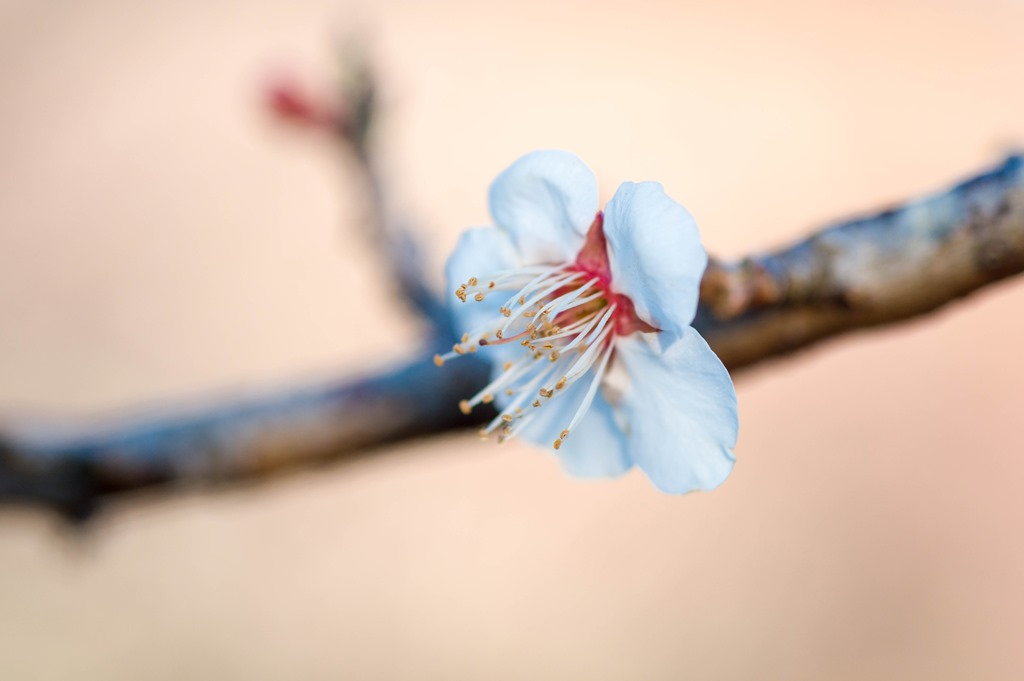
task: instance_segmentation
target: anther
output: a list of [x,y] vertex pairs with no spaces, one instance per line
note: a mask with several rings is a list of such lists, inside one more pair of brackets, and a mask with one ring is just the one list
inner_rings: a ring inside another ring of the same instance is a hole
[[559,379],[555,386],[556,389],[560,390],[564,388],[567,381],[567,377],[564,376]]
[[559,439],[559,440],[554,441],[553,446],[555,450],[559,450],[561,446],[562,442],[563,441]]
[[493,402],[494,398],[493,394],[487,393],[482,396],[481,400],[484,404],[488,404],[492,402]]
[[510,414],[503,414],[501,418],[506,423],[511,423],[513,420],[513,416]]
[[453,351],[457,354],[461,354],[459,355],[465,354],[465,350],[460,344],[456,344],[454,345],[453,346]]
[[479,292],[475,294],[474,299],[478,302],[482,301],[485,299],[485,295],[483,292]]
[[472,408],[467,400],[461,400],[459,403],[459,408],[461,412],[465,415],[470,415]]
[[442,356],[440,355],[435,354],[433,360],[436,366],[440,367],[444,365],[444,360]]
[[475,277],[471,277],[468,281],[468,285],[471,286],[476,286],[478,283],[478,279]]
[[569,429],[564,429],[566,430],[561,431],[560,436],[559,436],[561,440],[563,440],[567,438],[570,433]]

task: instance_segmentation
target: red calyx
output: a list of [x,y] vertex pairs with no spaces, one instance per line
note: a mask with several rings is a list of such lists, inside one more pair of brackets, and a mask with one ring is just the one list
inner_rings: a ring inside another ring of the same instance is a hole
[[628,296],[614,292],[612,288],[612,278],[606,238],[604,232],[604,217],[602,211],[598,211],[586,235],[584,243],[575,261],[575,268],[599,280],[600,287],[605,291],[608,303],[618,305],[614,314],[615,333],[619,335],[628,335],[637,331],[647,333],[660,331],[637,316],[633,302]]

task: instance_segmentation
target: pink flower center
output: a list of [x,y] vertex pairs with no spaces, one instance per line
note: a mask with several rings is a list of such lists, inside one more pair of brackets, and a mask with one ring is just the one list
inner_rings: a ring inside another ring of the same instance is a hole
[[613,320],[616,334],[623,336],[638,332],[654,332],[659,330],[637,317],[633,302],[629,297],[615,292],[612,288],[612,276],[606,238],[604,234],[604,214],[599,211],[588,230],[583,246],[576,259],[574,267],[578,270],[597,278],[609,304],[616,306]]
[[478,394],[459,404],[467,415],[478,403],[489,403],[497,399],[502,408],[498,416],[480,433],[484,438],[497,431],[500,442],[516,435],[547,401],[561,396],[580,379],[590,383],[575,412],[553,445],[557,450],[589,408],[614,353],[614,338],[638,332],[654,332],[659,330],[639,318],[629,297],[614,291],[601,211],[597,213],[575,262],[519,268],[480,278],[472,277],[454,292],[461,301],[482,303],[494,294],[513,292],[491,320],[465,334],[449,353],[434,357],[439,367],[447,359],[489,348],[512,345],[522,347],[522,352],[507,352],[502,372]]

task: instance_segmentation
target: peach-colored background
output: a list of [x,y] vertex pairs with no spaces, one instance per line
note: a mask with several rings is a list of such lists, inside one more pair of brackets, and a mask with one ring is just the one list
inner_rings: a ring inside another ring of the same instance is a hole
[[[387,114],[379,128],[395,190],[426,233],[438,268],[461,227],[487,221],[485,194],[490,178],[522,152],[547,145],[575,150],[599,173],[606,198],[625,179],[657,179],[697,215],[710,251],[729,256],[785,242],[826,221],[939,187],[989,162],[1024,137],[1024,5],[1008,0],[896,2],[551,2],[175,2],[4,0],[0,10],[0,419],[44,413],[83,418],[145,403],[174,403],[382,366],[416,351],[419,326],[406,317],[357,231],[365,209],[349,168],[316,140],[272,124],[258,107],[260,79],[284,64],[317,83],[331,78],[331,40],[354,31],[365,37],[381,73]],[[848,339],[741,377],[738,464],[726,486],[711,494],[674,498],[657,494],[638,473],[616,482],[585,483],[565,478],[548,455],[514,443],[499,449],[462,434],[399,446],[380,456],[244,487],[137,497],[116,505],[82,537],[67,533],[48,515],[26,510],[0,511],[0,679],[677,679],[1010,679],[1024,676],[1024,446],[1020,434],[1024,284],[1013,281],[916,324]]]

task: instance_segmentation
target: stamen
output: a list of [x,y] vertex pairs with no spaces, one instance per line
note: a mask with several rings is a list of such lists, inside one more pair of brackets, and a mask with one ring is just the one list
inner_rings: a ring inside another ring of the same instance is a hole
[[[575,279],[582,278],[583,274],[579,272],[571,272],[562,276],[557,276],[548,280],[548,286],[539,293],[530,298],[524,303],[519,304],[518,311],[516,314],[505,314],[509,319],[505,324],[502,330],[506,330],[511,323],[517,319],[519,314],[528,310],[536,305],[559,288],[566,285]],[[506,308],[512,308],[512,302],[506,303]]]
[[613,351],[613,345],[609,344],[604,353],[586,394],[583,400],[570,423],[561,436],[562,439],[568,436],[569,431],[573,430],[577,425],[591,405],[604,374],[609,360]]
[[450,352],[434,356],[435,365],[441,366],[449,359],[493,346],[519,344],[523,349],[516,361],[505,361],[491,382],[471,398],[459,402],[459,411],[468,415],[476,405],[493,403],[497,394],[502,400],[502,409],[480,433],[485,438],[496,431],[499,443],[516,436],[533,418],[546,401],[563,395],[566,389],[586,375],[589,382],[585,395],[568,425],[553,444],[557,450],[591,406],[614,351],[613,337],[618,328],[616,299],[601,278],[575,265],[525,267],[492,273],[482,279],[471,277],[456,290],[456,296],[464,303],[471,295],[478,303],[486,300],[492,291],[507,291],[510,296],[486,324],[463,335]]
[[[522,413],[521,405],[526,401],[536,385],[548,380],[549,371],[545,371],[534,377],[523,385],[516,388],[521,394],[508,405],[503,412],[493,419],[484,430],[489,434],[502,424],[512,422],[504,417],[512,418],[519,421],[518,427],[510,431],[509,437],[515,434],[532,418],[533,412],[526,414]],[[513,413],[517,414],[515,418],[511,417]]]

